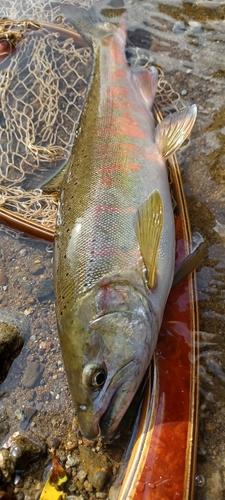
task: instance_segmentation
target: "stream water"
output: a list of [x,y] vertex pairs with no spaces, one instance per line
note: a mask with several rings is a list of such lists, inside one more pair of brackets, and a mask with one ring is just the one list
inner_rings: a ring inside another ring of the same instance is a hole
[[[137,29],[130,33],[131,42],[139,38],[139,45],[150,50],[152,62],[162,68],[166,79],[180,95],[185,106],[196,102],[198,109],[197,121],[192,133],[190,146],[178,154],[189,211],[192,229],[201,233],[207,245],[207,252],[197,274],[200,315],[200,397],[199,436],[196,481],[196,500],[223,500],[225,496],[225,340],[224,336],[225,310],[225,190],[225,17],[225,1],[188,1],[170,0],[165,2],[128,0],[127,5],[130,26]],[[25,341],[23,352],[15,361],[6,380],[1,386],[2,400],[7,410],[8,415],[4,425],[16,430],[18,425],[25,428],[28,417],[24,419],[20,416],[19,409],[24,412],[35,400],[36,408],[40,415],[33,424],[33,430],[38,430],[38,436],[46,438],[48,447],[57,447],[57,439],[62,441],[66,430],[70,432],[72,410],[58,344],[54,308],[52,277],[52,248],[48,245],[8,233],[2,230],[0,242],[0,255],[1,273],[7,277],[7,291],[2,284],[0,318],[2,322],[8,310],[16,312],[23,326]],[[32,498],[32,491],[40,489],[41,475],[35,464],[25,484],[25,500]],[[43,7],[41,1],[30,9],[29,16],[38,21],[49,20],[48,12],[43,19],[38,18],[37,7]],[[16,18],[13,3],[9,1],[2,15]],[[74,439],[68,435],[65,448],[59,446],[58,454],[68,460],[65,450]],[[110,452],[116,469],[121,453],[115,450]],[[32,376],[39,381],[38,385],[28,383]],[[23,11],[23,2],[18,2],[21,6],[20,18]],[[28,364],[32,364],[33,373],[28,368]],[[77,423],[73,421],[73,432]],[[77,440],[81,439],[77,432]]]

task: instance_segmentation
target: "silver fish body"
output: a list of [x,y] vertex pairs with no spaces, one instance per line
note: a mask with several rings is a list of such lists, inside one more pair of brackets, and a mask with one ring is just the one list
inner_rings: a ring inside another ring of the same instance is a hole
[[113,436],[140,385],[154,352],[166,302],[174,276],[175,244],[174,219],[165,156],[176,150],[189,134],[196,117],[195,105],[182,113],[177,113],[167,119],[155,129],[153,114],[151,110],[157,83],[157,69],[134,71],[128,67],[125,55],[125,31],[122,25],[96,42],[94,76],[82,115],[76,140],[62,185],[58,213],[54,253],[54,272],[56,307],[60,343],[70,389],[82,432],[87,438],[92,439],[101,434],[107,437]]

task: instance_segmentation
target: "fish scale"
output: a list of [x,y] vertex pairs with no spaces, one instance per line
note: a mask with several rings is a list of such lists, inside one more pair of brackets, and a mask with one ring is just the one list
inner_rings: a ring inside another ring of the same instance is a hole
[[[121,267],[133,266],[139,252],[137,239],[134,230],[133,215],[140,200],[139,185],[144,184],[140,180],[140,162],[142,158],[139,144],[132,143],[128,125],[132,124],[132,135],[137,139],[146,136],[145,131],[137,124],[132,116],[132,110],[137,115],[137,108],[131,105],[127,116],[127,102],[133,89],[126,82],[127,64],[123,53],[118,59],[118,53],[122,51],[119,42],[112,37],[111,53],[116,55],[116,62],[111,58],[111,64],[106,67],[106,56],[108,52],[108,47],[104,45],[99,49],[96,59],[94,74],[98,73],[97,67],[101,64],[100,74],[104,74],[103,85],[99,92],[100,98],[100,106],[99,113],[94,126],[95,131],[92,140],[92,158],[89,165],[90,185],[86,187],[88,198],[84,216],[83,203],[79,211],[78,201],[84,197],[83,175],[87,176],[87,170],[81,171],[79,163],[73,165],[68,175],[72,187],[77,181],[77,187],[73,188],[73,198],[69,193],[69,200],[63,209],[61,201],[61,210],[74,221],[82,217],[82,234],[84,235],[75,253],[80,257],[74,265],[75,285],[76,289],[72,293],[82,293],[97,282],[106,274],[110,272],[116,273]],[[94,85],[98,86],[100,82],[96,80],[93,84],[85,107],[90,111],[89,104],[95,91]],[[74,155],[79,149],[78,141],[85,145],[84,139],[80,135],[76,141]],[[80,124],[81,132],[86,129],[85,116],[83,116]],[[100,201],[102,207],[112,207],[112,211],[106,210],[96,211]],[[116,81],[114,71],[117,77],[121,64],[120,79]],[[88,151],[90,146],[90,136],[87,141]],[[84,150],[83,155],[89,157],[89,153]],[[120,107],[113,105],[118,102],[119,95]],[[96,258],[93,262],[91,251]],[[63,238],[63,247],[65,242],[66,234]],[[102,149],[103,137],[104,139],[104,148]],[[76,204],[72,201],[76,198]],[[87,117],[88,122],[91,117]]]

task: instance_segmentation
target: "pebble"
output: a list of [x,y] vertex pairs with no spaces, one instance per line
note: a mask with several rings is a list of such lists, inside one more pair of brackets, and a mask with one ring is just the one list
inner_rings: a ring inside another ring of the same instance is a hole
[[181,92],[182,97],[183,96],[187,95],[188,91],[187,93],[187,90],[183,89]]
[[24,418],[26,418],[23,410],[19,408],[15,411],[15,415],[19,421],[22,421],[26,419]]
[[31,388],[38,385],[38,381],[39,382],[43,372],[43,368],[38,361],[34,361],[29,363],[25,371],[23,379],[23,385],[27,388]]
[[37,275],[37,276],[43,274],[44,274],[45,270],[45,266],[44,266],[40,263],[36,263],[35,265],[34,263],[32,270],[32,274]]
[[3,287],[7,285],[8,283],[8,278],[6,274],[1,270],[0,273],[0,287]]
[[92,493],[93,491],[93,487],[91,483],[87,480],[85,480],[84,483],[84,487],[87,492]]
[[80,448],[80,457],[82,462],[83,468],[87,471],[88,475],[88,480],[97,491],[102,491],[110,478],[112,474],[111,467],[106,456],[105,455],[97,454],[90,449],[86,448]]
[[36,294],[36,296],[39,301],[50,300],[50,299],[53,300],[54,298],[54,290],[53,279],[51,278],[47,278],[43,281],[42,281]]
[[65,449],[68,451],[73,451],[76,447],[77,449],[78,443],[77,439],[74,435],[71,440],[67,441],[67,443],[65,445]]
[[[69,455],[68,454],[67,459],[65,466],[68,467],[72,467],[76,466],[80,463],[80,459],[77,456]],[[82,470],[81,472],[83,472]],[[87,473],[86,474],[87,476]]]
[[111,475],[111,471],[108,469],[103,469],[98,471],[91,473],[93,474],[89,474],[88,478],[92,485],[96,488],[97,492],[103,490]]
[[22,248],[19,252],[19,254],[22,258],[23,257],[27,255],[27,249],[26,248]]
[[176,21],[173,26],[172,29],[173,33],[178,34],[180,34],[186,31],[187,29],[183,21]]
[[84,483],[85,480],[87,476],[87,472],[84,470],[80,469],[78,473],[77,474],[76,478],[82,483]]
[[198,34],[202,32],[203,32],[203,27],[201,23],[197,21],[189,21],[188,23],[191,31],[196,34]]

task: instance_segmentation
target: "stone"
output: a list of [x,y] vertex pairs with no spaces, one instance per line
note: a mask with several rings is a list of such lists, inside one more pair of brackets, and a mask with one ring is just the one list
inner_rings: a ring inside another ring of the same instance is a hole
[[42,281],[36,294],[37,299],[40,301],[49,300],[53,300],[54,298],[54,290],[53,279],[51,278],[47,278],[43,281]]
[[1,482],[8,482],[12,479],[11,478],[15,471],[15,465],[14,461],[12,457],[10,457],[10,453],[8,449],[3,448],[1,449],[0,450],[0,468]]
[[33,266],[32,270],[32,274],[37,275],[37,276],[43,274],[44,274],[45,270],[45,266],[44,266],[40,263],[35,263]]
[[13,312],[6,308],[2,308],[0,311],[0,322],[4,322],[17,328],[23,338],[27,338],[30,331],[30,322],[29,320],[23,313]]
[[172,29],[173,33],[178,34],[184,33],[187,29],[183,21],[176,21],[174,24]]
[[[77,466],[80,462],[79,458],[77,456],[69,455],[67,457],[66,465],[65,463],[66,467],[73,467]],[[81,472],[83,472],[82,470]],[[87,473],[86,474],[87,476]]]
[[7,322],[0,321],[0,384],[5,379],[13,361],[19,354],[24,344],[24,340],[19,331],[16,327],[11,324],[5,323]]
[[80,448],[80,456],[83,467],[83,469],[87,471],[88,475],[88,480],[94,488],[98,491],[102,491],[110,478],[112,474],[112,470],[110,465],[106,456],[99,453],[97,454],[90,449],[86,448]]
[[27,388],[31,388],[37,386],[39,382],[43,372],[43,369],[38,361],[34,361],[29,363],[25,371],[23,379],[23,385]]
[[0,400],[0,442],[2,442],[9,432],[10,426],[9,418],[5,407],[3,403]]
[[77,474],[77,476],[76,476],[78,480],[82,483],[84,483],[85,480],[87,476],[87,472],[86,471],[81,469]]
[[5,289],[3,287],[7,286],[8,282],[8,278],[6,274],[1,270],[0,271],[0,285],[1,289]]
[[30,462],[37,459],[42,456],[46,453],[46,446],[42,443],[35,441],[26,435],[18,432],[11,436],[10,441],[9,454],[10,458],[14,461],[16,471],[17,470],[25,470],[26,466]]
[[203,32],[203,27],[201,23],[197,21],[189,21],[188,23],[191,31],[196,34],[198,34],[202,32]]

